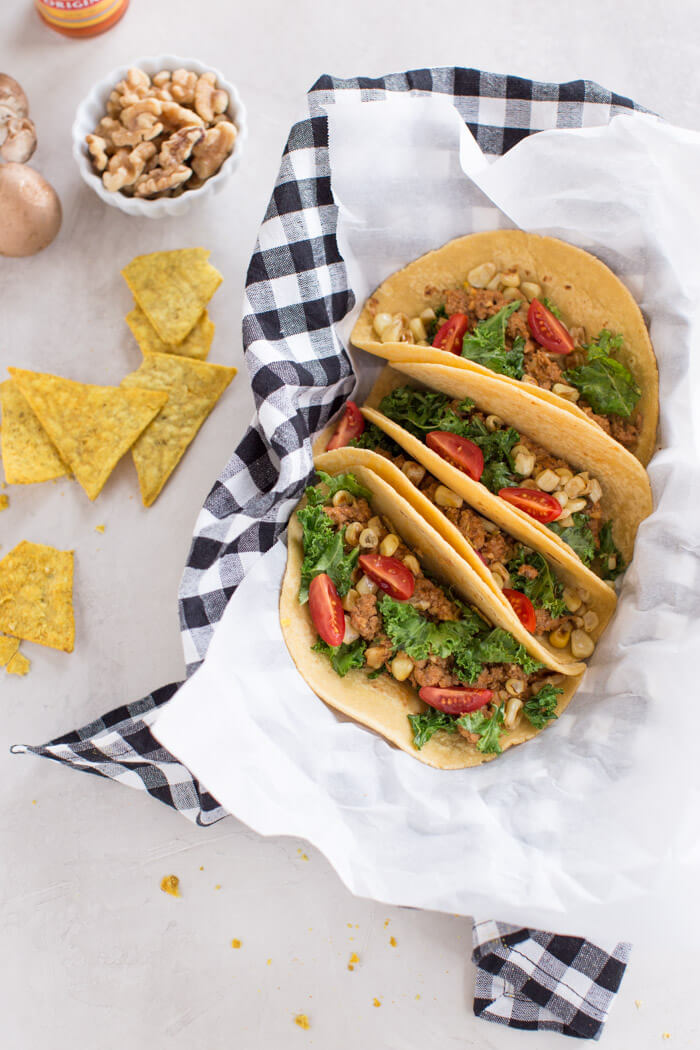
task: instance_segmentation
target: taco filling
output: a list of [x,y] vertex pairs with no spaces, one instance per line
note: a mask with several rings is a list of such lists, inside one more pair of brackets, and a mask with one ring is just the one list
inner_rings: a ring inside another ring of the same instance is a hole
[[[495,415],[481,412],[470,399],[455,400],[442,393],[400,386],[381,400],[379,411],[453,465],[506,501],[545,525],[573,550],[580,560],[604,580],[613,581],[625,570],[624,560],[612,537],[612,521],[603,518],[600,502],[602,494],[600,483],[588,471],[576,472],[562,459],[552,454]],[[348,440],[349,445],[383,452],[393,458],[402,454],[402,449],[372,423],[362,434]]]
[[583,326],[566,327],[555,304],[542,295],[541,285],[531,280],[522,280],[517,270],[497,274],[494,263],[484,263],[470,271],[462,288],[439,289],[428,285],[423,294],[436,306],[427,308],[414,318],[375,312],[372,325],[380,341],[409,342],[452,352],[500,374],[537,386],[575,403],[593,421],[628,450],[637,448],[643,421],[637,405],[642,394],[633,375],[617,357],[624,339],[604,329],[591,339]]
[[296,512],[304,535],[299,602],[307,603],[318,640],[312,648],[327,655],[335,672],[343,678],[350,670],[362,670],[373,679],[383,674],[413,686],[428,710],[409,715],[415,748],[420,749],[437,731],[462,734],[484,754],[500,753],[499,736],[524,718],[538,730],[554,719],[561,677],[546,669],[509,632],[492,626],[485,617],[423,571],[418,556],[401,540],[390,521],[373,513],[370,494],[350,472],[333,477],[320,471],[321,484],[306,489],[307,504]]
[[368,449],[391,461],[407,478],[459,531],[489,570],[496,584],[508,600],[526,629],[538,637],[546,636],[556,649],[570,648],[575,659],[587,659],[595,647],[590,635],[598,627],[599,618],[594,609],[588,609],[586,605],[589,596],[585,589],[565,586],[552,569],[546,558],[467,505],[463,497],[439,481],[424,466],[409,458],[397,444],[376,425],[368,424],[360,437],[350,442],[351,446]]

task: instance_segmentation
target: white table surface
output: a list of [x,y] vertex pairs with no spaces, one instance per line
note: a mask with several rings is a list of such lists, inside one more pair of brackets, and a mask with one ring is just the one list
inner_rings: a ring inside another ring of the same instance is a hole
[[[304,92],[320,73],[375,75],[418,66],[461,64],[548,80],[594,79],[681,124],[700,128],[697,9],[693,1],[591,0],[584,5],[498,0],[491,4],[374,0],[332,3],[135,0],[120,26],[91,41],[66,41],[39,23],[29,0],[5,0],[0,11],[0,69],[20,79],[29,97],[41,142],[32,163],[56,186],[64,206],[64,228],[52,248],[30,260],[0,260],[0,361],[115,383],[139,362],[123,319],[129,300],[117,271],[132,255],[165,247],[206,245],[226,278],[210,309],[218,329],[211,358],[242,369],[155,507],[142,510],[130,464],[123,462],[94,506],[69,482],[10,490],[11,507],[0,518],[2,554],[23,537],[76,548],[77,647],[72,657],[25,644],[34,666],[26,679],[0,678],[0,766],[4,793],[0,818],[0,1003],[3,1048],[27,1050],[46,1044],[65,1050],[78,1042],[104,1050],[156,1047],[258,1050],[293,1046],[422,1048],[428,1046],[498,1048],[564,1046],[562,1037],[508,1031],[472,1017],[469,919],[389,908],[351,897],[323,857],[297,839],[261,839],[231,818],[201,830],[146,795],[27,756],[9,756],[11,742],[41,743],[183,674],[175,595],[198,507],[250,418],[252,402],[241,357],[240,310],[245,271],[290,124],[304,111]],[[106,207],[79,181],[69,150],[74,107],[93,82],[138,55],[165,52],[196,57],[222,69],[238,86],[249,110],[250,136],[243,165],[223,194],[180,218],[149,225]],[[682,915],[675,930],[659,929],[650,914],[648,936],[637,947],[605,1034],[605,1046],[641,1050],[662,1045],[697,1047],[699,1035],[694,991],[698,949],[683,943]],[[160,879],[170,872],[180,876],[183,899],[175,901],[159,890]],[[302,1011],[312,1025],[304,1032],[292,1022]],[[361,957],[354,973],[346,968],[352,951]]]

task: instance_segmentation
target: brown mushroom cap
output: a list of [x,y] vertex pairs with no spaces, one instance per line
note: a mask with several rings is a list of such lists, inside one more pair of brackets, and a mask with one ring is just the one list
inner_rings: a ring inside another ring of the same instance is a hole
[[26,117],[29,113],[29,107],[27,98],[22,88],[16,80],[7,74],[0,73],[0,105],[13,110],[14,115],[18,117]]
[[15,163],[0,164],[0,255],[17,257],[32,255],[49,245],[60,230],[62,216],[60,202],[54,189],[39,173],[24,165]]

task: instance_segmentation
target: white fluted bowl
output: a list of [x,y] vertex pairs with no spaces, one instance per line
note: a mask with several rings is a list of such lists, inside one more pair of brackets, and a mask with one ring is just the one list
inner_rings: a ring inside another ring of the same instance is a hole
[[[187,211],[194,202],[219,192],[239,165],[247,132],[246,111],[235,86],[226,80],[217,69],[190,58],[183,58],[172,55],[139,58],[114,70],[94,86],[78,107],[72,128],[73,154],[82,178],[106,204],[117,208],[126,214],[150,218],[180,215]],[[172,71],[181,68],[201,74],[208,72],[215,73],[218,87],[227,91],[229,96],[228,115],[238,130],[233,150],[216,174],[207,179],[200,188],[185,191],[177,198],[164,197],[150,200],[128,197],[120,192],[110,192],[105,189],[101,177],[94,171],[85,141],[86,135],[92,133],[102,117],[106,115],[109,95],[132,67],[140,68],[150,75],[166,70]]]

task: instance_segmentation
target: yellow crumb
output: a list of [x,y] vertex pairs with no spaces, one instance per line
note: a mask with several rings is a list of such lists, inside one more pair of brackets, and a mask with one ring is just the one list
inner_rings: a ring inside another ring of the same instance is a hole
[[387,918],[384,922],[384,926],[385,928],[389,925],[390,921],[391,920]]
[[421,998],[420,993],[416,993],[415,997],[415,1000],[419,1000]]
[[391,936],[389,942],[392,947],[396,947],[397,946],[397,942],[394,936]]
[[204,866],[200,866],[199,870],[202,871],[204,870]]
[[9,661],[6,666],[6,672],[10,674],[22,676],[26,675],[30,669],[31,663],[21,652],[16,652]]
[[106,525],[102,524],[101,525],[97,525],[94,530],[101,534],[104,534],[105,530],[105,526]]
[[266,965],[271,965],[272,959],[270,958],[266,960]]
[[634,1002],[635,1006],[637,1009],[641,1008],[642,1002],[641,1000],[635,998]]
[[166,875],[161,881],[160,887],[162,891],[174,897],[181,897],[179,890],[179,878],[174,875]]
[[5,493],[0,496],[0,511],[7,509],[9,505],[9,498]]
[[37,804],[37,800],[35,799],[33,799],[32,802],[33,805],[35,805]]
[[352,929],[353,928],[353,924],[349,922],[346,924],[348,928]]
[[354,971],[354,965],[360,961],[358,956],[354,951],[350,956],[347,967],[349,971]]
[[669,1040],[671,1037],[670,1033],[666,1032],[662,1033],[662,1038],[665,1040]]
[[297,850],[299,856],[301,860],[306,861],[310,860],[309,859],[308,855],[299,848]]
[[231,940],[231,947],[235,949],[240,949],[242,945],[241,939],[235,938]]
[[310,1024],[308,1016],[304,1014],[299,1014],[294,1017],[295,1024],[301,1028],[306,1030],[310,1028]]
[[291,619],[287,617],[283,618],[281,618],[280,622],[282,627],[289,627],[291,624]]
[[381,1006],[381,1002],[376,996],[373,1000],[373,1006],[375,1007],[379,1007]]
[[216,884],[214,888],[216,889],[214,890],[220,890],[221,888],[221,884]]

